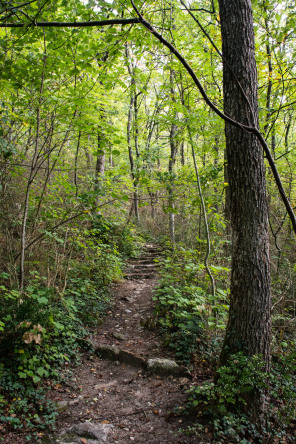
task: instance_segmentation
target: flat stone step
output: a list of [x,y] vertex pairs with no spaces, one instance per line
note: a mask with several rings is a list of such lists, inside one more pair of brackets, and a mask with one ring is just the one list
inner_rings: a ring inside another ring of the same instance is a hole
[[152,258],[147,258],[145,259],[132,259],[128,261],[130,263],[134,265],[139,264],[139,265],[141,264],[142,265],[154,263],[152,264],[158,264],[158,262],[150,262],[154,260],[154,258],[150,259]]
[[143,246],[144,250],[152,250],[161,251],[161,246],[159,245],[147,244]]
[[149,263],[151,264],[133,264],[128,267],[129,268],[135,270],[150,270],[160,268],[158,267],[161,265],[152,263],[154,264]]
[[130,352],[125,351],[115,346],[109,345],[100,345],[95,348],[95,352],[99,357],[113,361],[118,361],[125,364],[137,367],[145,368],[146,364],[146,360],[143,358]]
[[157,255],[158,256],[162,255],[162,252],[160,251],[145,251],[142,255],[142,257],[153,255]]
[[131,273],[129,274],[125,274],[124,277],[125,279],[130,280],[134,280],[149,279],[153,279],[157,277],[157,274],[155,273],[143,274],[145,273]]

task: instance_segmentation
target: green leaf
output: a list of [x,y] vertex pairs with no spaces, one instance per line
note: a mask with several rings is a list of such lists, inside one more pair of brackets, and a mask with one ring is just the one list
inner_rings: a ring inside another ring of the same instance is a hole
[[48,299],[44,296],[40,297],[38,297],[36,298],[38,302],[38,303],[43,304],[48,304]]

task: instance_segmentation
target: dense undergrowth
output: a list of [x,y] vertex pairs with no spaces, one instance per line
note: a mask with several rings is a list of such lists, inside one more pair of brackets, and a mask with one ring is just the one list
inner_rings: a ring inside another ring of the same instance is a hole
[[214,295],[210,291],[210,285],[201,256],[201,251],[192,249],[186,249],[184,245],[180,245],[174,251],[168,250],[166,256],[162,262],[160,282],[155,294],[156,307],[155,312],[159,322],[163,329],[167,343],[176,351],[176,357],[190,366],[192,358],[196,353],[210,360],[217,354],[225,329],[228,312],[228,298],[227,277],[229,273],[229,267],[214,264],[210,268],[218,283]]
[[[187,414],[193,415],[193,423],[185,432],[189,434],[199,435],[210,429],[212,434],[212,441],[217,443],[294,442],[295,437],[296,397],[296,342],[292,327],[294,317],[293,292],[287,297],[287,285],[291,286],[291,278],[295,283],[295,269],[286,255],[283,259],[280,267],[273,276],[274,284],[273,336],[271,371],[265,372],[265,365],[258,355],[250,358],[241,353],[234,355],[228,365],[219,367],[219,355],[226,326],[229,301],[227,258],[221,264],[213,257],[217,263],[210,267],[216,281],[216,292],[212,295],[210,283],[203,264],[200,250],[186,249],[184,245],[178,244],[175,249],[168,248],[162,262],[159,285],[155,292],[155,314],[158,324],[163,331],[166,342],[175,352],[177,358],[191,368],[193,376],[193,382],[188,392]],[[246,411],[248,397],[257,392],[270,405],[260,421],[254,420],[250,411]],[[209,378],[201,385],[199,379],[194,377],[201,365]],[[284,291],[286,297],[283,301]]]
[[[53,262],[45,275],[45,264],[41,262],[35,265],[35,270],[30,273],[22,293],[16,286],[9,285],[7,273],[1,274],[0,339],[0,378],[1,382],[0,397],[0,420],[8,430],[27,430],[27,440],[31,440],[33,435],[53,425],[57,414],[55,405],[46,399],[46,392],[52,385],[70,378],[70,364],[79,364],[79,353],[82,348],[91,347],[87,339],[92,329],[100,323],[108,307],[112,283],[121,278],[124,261],[127,257],[139,254],[140,240],[132,226],[124,224],[113,219],[99,216],[92,220],[84,220],[84,230],[76,226],[67,229],[67,238],[72,237],[71,249],[64,252],[62,244],[60,252],[63,256],[59,262]],[[58,239],[66,239],[60,231]]]

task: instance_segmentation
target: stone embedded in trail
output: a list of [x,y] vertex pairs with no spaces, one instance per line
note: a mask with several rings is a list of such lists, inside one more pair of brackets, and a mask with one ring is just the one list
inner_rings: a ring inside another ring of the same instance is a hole
[[94,386],[95,389],[98,390],[104,390],[117,384],[119,382],[116,380],[112,380],[114,381],[111,381],[107,383],[101,383]]
[[78,443],[87,442],[87,444],[98,444],[105,443],[109,434],[114,426],[111,424],[94,424],[90,422],[86,422],[77,424],[70,428],[63,431],[60,436],[55,442],[62,444],[71,444]]
[[108,359],[113,361],[117,361],[131,366],[138,367],[145,369],[156,375],[163,376],[175,376],[177,377],[188,376],[188,372],[186,368],[177,364],[175,361],[169,359],[159,358],[151,358],[146,361],[141,357],[134,354],[130,352],[122,350],[116,346],[108,345],[103,344],[95,348],[95,353],[104,359]]
[[120,349],[117,347],[109,345],[101,345],[95,348],[95,353],[104,359],[114,360],[118,360]]
[[72,400],[65,400],[56,402],[56,407],[59,413],[60,413],[66,410],[68,407],[76,404],[79,403],[80,400],[83,399],[83,396],[78,396],[76,399]]
[[125,274],[124,278],[127,280],[138,280],[139,283],[143,283],[143,279],[154,279],[158,276],[156,274],[148,273],[150,274],[134,273],[127,273],[129,274]]
[[101,345],[95,348],[95,353],[104,359],[108,359],[114,361],[118,361],[122,363],[136,367],[145,367],[146,363],[144,359],[130,352],[122,350],[115,346],[107,345]]
[[[121,300],[132,303],[133,301],[134,303],[134,298],[126,296],[124,296],[120,298]],[[136,291],[135,292],[136,294]]]
[[98,442],[106,442],[107,438],[108,435],[113,427],[113,425],[109,424],[95,424],[88,422],[84,422],[86,423],[81,423],[73,426],[72,430],[73,430],[78,436],[83,437],[90,439],[95,439],[100,441]]
[[147,370],[154,374],[161,376],[183,376],[187,375],[187,371],[185,367],[180,366],[174,361],[169,359],[157,358],[151,358],[153,359],[148,359],[147,364]]
[[135,367],[139,367],[144,368],[146,363],[145,361],[146,360],[141,357],[129,352],[122,350],[120,350],[119,359],[119,361],[125,364],[130,365]]

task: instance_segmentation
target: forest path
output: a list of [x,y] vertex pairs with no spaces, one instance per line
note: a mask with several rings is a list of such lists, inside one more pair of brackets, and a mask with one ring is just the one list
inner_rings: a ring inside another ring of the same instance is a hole
[[[137,260],[130,260],[125,280],[116,285],[113,292],[113,304],[104,323],[93,336],[92,340],[96,347],[106,350],[105,354],[114,360],[103,359],[95,354],[91,356],[86,352],[81,366],[75,368],[70,382],[79,389],[58,387],[51,394],[54,401],[59,403],[61,411],[57,424],[58,433],[66,429],[76,429],[75,434],[54,438],[44,437],[41,442],[58,443],[69,442],[73,443],[98,444],[102,442],[123,444],[132,442],[154,444],[198,443],[202,442],[179,432],[184,423],[182,417],[174,414],[185,402],[184,388],[190,381],[185,375],[161,377],[148,372],[146,362],[148,358],[172,358],[172,354],[162,346],[161,339],[155,330],[148,328],[153,318],[153,310],[152,291],[157,282],[157,266],[154,261],[161,253],[155,246],[147,244],[143,256]],[[77,432],[77,424],[89,422],[95,429]],[[117,350],[115,355],[112,350]],[[120,355],[117,348],[121,350]]]

